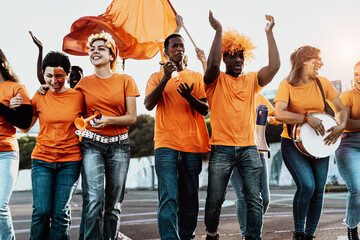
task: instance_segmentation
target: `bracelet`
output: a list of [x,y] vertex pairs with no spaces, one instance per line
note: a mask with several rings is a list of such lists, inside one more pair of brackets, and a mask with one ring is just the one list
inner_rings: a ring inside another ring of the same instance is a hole
[[303,123],[307,123],[308,121],[308,112],[307,112],[304,114]]
[[163,64],[160,60],[159,64],[162,65],[166,64],[164,62]]

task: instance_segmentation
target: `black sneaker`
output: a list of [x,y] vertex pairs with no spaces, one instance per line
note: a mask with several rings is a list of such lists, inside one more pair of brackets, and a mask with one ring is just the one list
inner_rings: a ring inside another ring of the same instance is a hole
[[305,235],[304,240],[310,240],[315,239],[315,237],[311,235]]
[[214,236],[212,236],[208,234],[207,233],[206,240],[219,240],[219,234],[218,233]]
[[293,235],[292,240],[304,240],[305,238],[304,239],[305,235],[304,232],[293,232]]
[[357,227],[356,227],[352,229],[348,228],[348,239],[351,240],[359,240],[358,231],[357,232]]

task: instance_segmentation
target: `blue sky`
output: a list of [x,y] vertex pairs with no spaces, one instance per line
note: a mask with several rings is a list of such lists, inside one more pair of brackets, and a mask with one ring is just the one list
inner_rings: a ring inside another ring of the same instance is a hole
[[[324,65],[319,74],[331,80],[342,80],[344,89],[349,88],[353,73],[353,65],[360,60],[360,44],[359,17],[360,1],[310,0],[297,1],[289,0],[256,0],[252,1],[230,0],[219,1],[209,0],[172,0],[173,5],[179,14],[183,16],[185,25],[197,45],[208,54],[214,35],[214,31],[208,23],[208,11],[212,10],[215,16],[222,24],[224,29],[233,28],[251,37],[258,49],[254,51],[255,59],[245,67],[245,71],[256,71],[267,64],[267,45],[264,29],[266,24],[265,14],[273,15],[275,19],[274,33],[278,46],[282,64],[279,72],[264,91],[275,89],[288,73],[290,68],[289,61],[290,54],[297,48],[303,45],[312,45],[321,49]],[[37,48],[32,41],[28,33],[29,29],[44,43],[44,54],[51,50],[62,50],[62,38],[68,33],[73,22],[83,16],[96,16],[105,12],[106,8],[111,2],[110,0],[64,0],[60,1],[48,0],[19,0],[2,2],[0,18],[2,34],[0,40],[0,48],[4,51],[15,71],[32,96],[39,85],[36,75]],[[138,114],[148,113],[154,115],[154,111],[148,112],[143,105],[146,82],[151,74],[159,69],[160,56],[156,55],[152,60],[126,60],[125,72],[134,78],[141,94],[137,101]],[[186,53],[189,57],[189,68],[196,71],[202,72],[201,64],[196,58],[194,48],[182,29],[179,34],[184,35],[186,43]],[[87,57],[69,56],[73,65],[79,65],[84,69],[85,75],[93,74],[93,68]]]

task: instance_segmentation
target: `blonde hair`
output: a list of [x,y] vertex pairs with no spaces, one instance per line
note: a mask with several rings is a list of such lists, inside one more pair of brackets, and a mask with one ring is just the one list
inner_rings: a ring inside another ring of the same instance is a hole
[[105,43],[105,45],[110,51],[111,56],[112,54],[113,60],[110,61],[110,69],[115,72],[119,64],[118,58],[118,49],[114,40],[113,39],[111,34],[103,31],[103,32],[90,35],[88,39],[87,46],[90,50],[92,43],[98,40],[103,40]]
[[250,62],[253,58],[254,60],[254,54],[251,52],[256,48],[251,41],[250,37],[248,37],[243,34],[239,34],[236,30],[230,29],[224,32],[223,31],[222,42],[222,54],[223,56],[226,52],[232,55],[237,52],[239,51],[243,51],[244,59],[248,62]]

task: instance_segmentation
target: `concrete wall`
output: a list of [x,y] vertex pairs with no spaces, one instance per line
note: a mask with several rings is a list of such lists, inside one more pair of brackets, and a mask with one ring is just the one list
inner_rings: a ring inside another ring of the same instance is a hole
[[[131,159],[127,178],[126,188],[130,189],[147,188],[157,188],[157,179],[154,167],[154,156],[147,156],[149,157],[133,158]],[[268,161],[268,173],[270,186],[289,186],[294,185],[292,178],[284,164],[282,159],[280,147],[280,143],[275,143],[270,145],[271,151],[271,155]],[[15,188],[15,191],[20,191],[31,190],[31,170],[20,170]],[[340,176],[333,156],[330,157],[330,162],[328,178],[328,183],[345,184]],[[207,187],[208,171],[208,162],[204,160],[203,164],[202,171],[199,177],[199,181],[200,187]],[[77,187],[81,190],[81,179]]]

